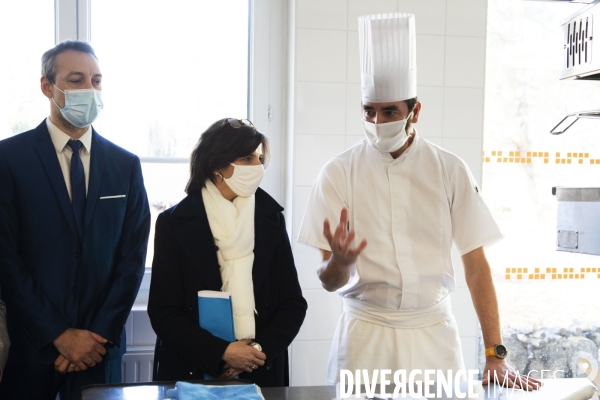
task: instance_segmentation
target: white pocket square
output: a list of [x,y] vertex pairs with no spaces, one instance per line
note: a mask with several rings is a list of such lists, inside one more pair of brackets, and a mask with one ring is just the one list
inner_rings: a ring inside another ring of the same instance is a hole
[[107,199],[124,198],[127,196],[125,195],[115,195],[111,196],[104,196],[99,198],[100,200]]

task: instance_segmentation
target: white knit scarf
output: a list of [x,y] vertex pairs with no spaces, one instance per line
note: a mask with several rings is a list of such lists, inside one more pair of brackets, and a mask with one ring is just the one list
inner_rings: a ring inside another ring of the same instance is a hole
[[255,322],[254,318],[255,306],[253,288],[252,272],[254,257],[255,232],[254,227],[255,205],[255,196],[245,197],[237,196],[232,202],[224,198],[219,190],[211,181],[207,179],[206,186],[202,190],[202,196],[207,214],[210,228],[218,248],[217,253],[223,285],[222,291],[231,293],[234,318],[234,326],[236,339],[255,339]]

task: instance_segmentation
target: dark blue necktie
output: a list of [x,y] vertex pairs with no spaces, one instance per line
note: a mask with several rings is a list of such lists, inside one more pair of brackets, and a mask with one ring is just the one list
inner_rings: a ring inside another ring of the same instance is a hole
[[85,177],[83,165],[80,156],[80,149],[82,145],[81,141],[69,140],[68,144],[73,152],[71,159],[70,172],[72,203],[72,207],[79,236],[79,240],[83,238],[84,221],[86,200],[86,196]]

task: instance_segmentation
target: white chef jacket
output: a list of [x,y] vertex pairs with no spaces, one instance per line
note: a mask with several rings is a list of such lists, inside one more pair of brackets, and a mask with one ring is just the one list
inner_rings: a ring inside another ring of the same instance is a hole
[[413,143],[396,159],[371,147],[365,139],[330,161],[323,167],[311,193],[299,235],[298,241],[326,250],[331,250],[323,234],[323,221],[327,218],[333,228],[338,225],[341,209],[346,206],[349,211],[349,229],[356,230],[355,246],[365,237],[369,243],[358,258],[348,283],[337,291],[341,295],[355,298],[372,305],[388,309],[405,310],[417,310],[429,307],[439,302],[455,289],[454,272],[451,259],[451,249],[453,241],[461,256],[481,246],[489,245],[501,239],[502,235],[489,210],[482,200],[478,186],[464,161],[453,154],[418,136],[415,131]]
[[403,154],[396,159],[371,147],[365,139],[326,164],[312,190],[298,240],[321,249],[331,250],[322,232],[324,219],[328,218],[332,226],[337,226],[341,209],[346,206],[349,211],[349,228],[357,232],[356,246],[364,237],[369,243],[358,257],[347,284],[337,291],[344,299],[344,309],[333,337],[326,378],[327,385],[338,383],[341,369],[371,371],[377,369],[401,370],[432,369],[457,371],[464,369],[461,346],[457,325],[451,311],[449,293],[455,289],[454,271],[451,260],[451,249],[453,241],[461,255],[501,239],[502,235],[480,195],[480,191],[466,164],[456,156],[415,134],[413,142]]

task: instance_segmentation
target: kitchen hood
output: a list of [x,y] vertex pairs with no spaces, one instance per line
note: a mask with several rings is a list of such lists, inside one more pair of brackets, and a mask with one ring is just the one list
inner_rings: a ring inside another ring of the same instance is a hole
[[565,20],[561,26],[563,38],[560,75],[560,79],[600,80],[600,37],[594,40],[594,23],[600,24],[600,0],[595,0]]

